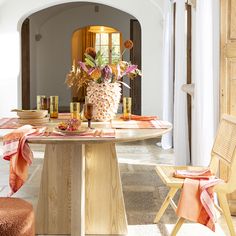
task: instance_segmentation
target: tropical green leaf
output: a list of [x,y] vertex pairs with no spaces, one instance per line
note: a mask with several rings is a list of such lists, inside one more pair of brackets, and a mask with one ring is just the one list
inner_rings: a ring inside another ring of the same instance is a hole
[[99,57],[98,59],[98,63],[99,67],[103,66],[104,62],[102,58],[103,57]]
[[86,53],[84,53],[85,57],[87,58],[95,64],[96,64],[96,63],[93,57]]
[[104,64],[101,51],[98,51],[96,57],[97,65],[100,67]]
[[86,64],[92,67],[95,67],[96,65],[94,62],[87,58],[85,58],[85,60]]
[[99,50],[96,54],[96,58],[94,59],[99,59],[97,58],[101,57],[101,51]]

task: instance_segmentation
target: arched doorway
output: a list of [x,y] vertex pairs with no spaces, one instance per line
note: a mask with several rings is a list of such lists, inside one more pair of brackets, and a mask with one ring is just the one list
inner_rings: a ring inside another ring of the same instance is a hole
[[[99,4],[85,3],[70,3],[56,6],[32,14],[24,23],[28,21],[29,26],[28,36],[28,43],[27,40],[27,35],[25,36],[23,31],[24,27],[22,27],[22,43],[25,44],[22,48],[22,53],[27,54],[26,58],[22,57],[22,71],[26,71],[22,73],[22,93],[27,96],[22,96],[22,107],[25,109],[32,109],[36,107],[36,95],[59,95],[60,111],[68,111],[68,105],[71,100],[70,90],[66,88],[64,83],[66,75],[70,68],[72,63],[70,45],[69,40],[75,29],[101,22],[101,25],[105,25],[119,29],[123,34],[125,39],[131,38],[132,35],[138,37],[131,30],[132,21],[138,22],[135,18],[127,13],[121,11],[114,8]],[[132,92],[136,106],[138,103],[139,110],[136,114],[141,113],[141,83],[139,79],[140,89],[134,89]],[[134,49],[139,47],[139,54],[135,57],[135,51],[130,54],[125,55],[125,60],[130,60],[135,63],[130,57],[136,58],[139,56],[140,60],[139,68],[141,65],[141,29],[139,32],[139,39],[135,41],[140,43]],[[83,15],[79,18],[75,19],[76,15],[80,15],[87,11],[91,11],[92,19],[87,20]],[[107,18],[105,14],[112,14],[113,18]],[[130,91],[125,91],[126,95],[130,95]],[[29,52],[28,54],[26,53],[27,43]],[[103,10],[103,15],[98,13]],[[121,15],[123,20],[121,20]],[[29,68],[28,70],[24,68]]]

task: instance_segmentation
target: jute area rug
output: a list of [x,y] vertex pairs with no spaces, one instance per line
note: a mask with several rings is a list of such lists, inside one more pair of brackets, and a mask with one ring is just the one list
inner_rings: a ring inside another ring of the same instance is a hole
[[[130,225],[135,225],[154,224],[154,221],[156,214],[165,198],[168,192],[168,188],[164,186],[164,185],[158,176],[155,171],[155,165],[133,164],[125,164],[121,163],[120,166],[121,175],[123,191],[126,210],[128,223]],[[165,224],[175,224],[177,218],[173,209],[169,206],[157,226],[163,235],[167,235]],[[176,201],[179,199],[175,199]]]

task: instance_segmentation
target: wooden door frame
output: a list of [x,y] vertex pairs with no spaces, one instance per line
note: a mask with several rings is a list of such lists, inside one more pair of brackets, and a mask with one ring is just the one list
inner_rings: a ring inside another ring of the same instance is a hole
[[[187,41],[186,39],[187,45],[186,53],[187,55],[187,84],[191,84],[192,82],[192,5],[187,3],[186,3],[185,7],[186,5],[187,23]],[[192,98],[190,94],[187,94],[187,108],[188,122],[188,126],[189,144],[190,160],[191,162],[192,150],[191,146],[192,140]]]
[[[138,65],[138,68],[141,68],[141,55],[142,51],[141,46],[141,27],[139,21],[135,19],[131,19],[130,22],[130,39],[133,41],[134,45],[130,52],[130,61],[134,64]],[[131,88],[130,93],[132,100],[132,113],[134,114],[141,115],[141,104],[142,106],[141,100],[142,102],[141,94],[142,86],[141,81],[141,77],[139,76],[134,79],[130,81],[130,86]],[[135,28],[136,30],[135,34],[134,32]]]
[[21,74],[22,102],[22,109],[30,109],[30,21],[28,17],[24,22],[23,22],[21,30]]
[[[186,83],[188,84],[192,84],[192,12],[193,4],[189,2],[188,2],[186,3],[185,4],[185,9],[187,16],[187,26],[186,30],[187,34],[186,43],[186,53],[187,57],[186,66],[186,76],[187,80]],[[188,135],[189,145],[190,159],[190,163],[192,160],[192,132],[192,99],[191,95],[187,93],[186,95],[187,97],[187,108],[188,128]],[[176,47],[175,43],[176,31],[176,1],[173,6],[173,18],[174,22],[173,23],[173,39],[174,37],[173,44],[173,71],[175,71],[175,51]],[[173,73],[173,84],[175,81],[175,76]]]

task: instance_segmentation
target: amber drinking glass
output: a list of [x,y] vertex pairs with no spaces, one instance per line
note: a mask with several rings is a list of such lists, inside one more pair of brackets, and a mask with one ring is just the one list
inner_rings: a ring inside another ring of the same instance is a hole
[[74,119],[80,119],[80,103],[78,102],[71,102],[70,104],[70,108],[71,118]]
[[46,104],[45,106],[45,100],[47,99],[45,95],[37,95],[37,110],[46,110],[45,108]]
[[53,118],[58,118],[58,96],[50,96],[50,117]]
[[131,111],[132,101],[131,97],[123,97],[123,119],[126,120],[130,120],[131,118]]
[[93,104],[91,103],[87,103],[85,104],[84,105],[84,116],[88,121],[88,128],[92,129],[91,128],[91,121],[93,117]]

